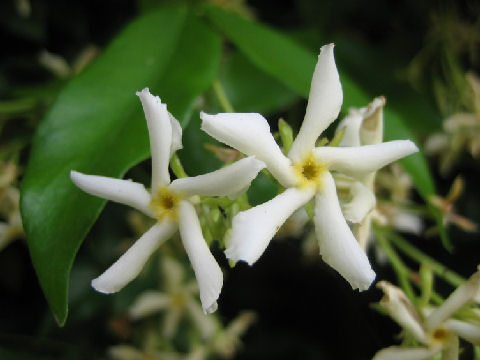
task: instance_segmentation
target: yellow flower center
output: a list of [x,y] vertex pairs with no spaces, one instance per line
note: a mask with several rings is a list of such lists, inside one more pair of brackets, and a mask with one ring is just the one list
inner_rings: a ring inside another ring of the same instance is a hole
[[174,307],[178,308],[182,308],[184,305],[186,301],[185,296],[183,293],[175,293],[171,295],[171,302]]
[[327,164],[319,162],[315,158],[312,153],[309,153],[300,163],[294,164],[294,169],[297,175],[298,182],[298,186],[301,187],[315,186],[319,190],[322,186],[322,182],[321,180],[324,172],[328,170]]
[[448,334],[446,330],[441,328],[439,328],[434,331],[432,335],[435,340],[438,341],[442,342],[447,338]]
[[177,208],[180,197],[178,194],[171,192],[167,187],[161,187],[157,192],[152,198],[150,205],[153,210],[156,217],[160,222],[167,217],[176,221],[177,217]]

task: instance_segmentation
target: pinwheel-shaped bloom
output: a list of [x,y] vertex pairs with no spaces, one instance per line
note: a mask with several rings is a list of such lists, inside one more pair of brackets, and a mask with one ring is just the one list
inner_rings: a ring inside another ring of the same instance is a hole
[[160,263],[162,270],[163,278],[163,291],[147,291],[138,296],[134,303],[129,310],[130,317],[134,320],[138,320],[159,312],[164,312],[162,333],[164,337],[171,339],[177,334],[180,324],[183,319],[187,319],[197,327],[203,339],[207,339],[215,332],[218,326],[215,317],[208,316],[204,314],[197,298],[199,290],[196,281],[191,279],[185,279],[185,272],[181,264],[174,259],[168,256],[162,256]]
[[333,55],[333,44],[322,47],[313,77],[304,121],[287,157],[282,152],[271,134],[267,121],[259,113],[234,114],[227,113],[212,115],[202,113],[202,129],[218,140],[248,155],[252,155],[266,163],[268,169],[286,190],[268,202],[237,214],[233,220],[232,236],[226,252],[227,257],[235,261],[242,260],[252,264],[260,257],[279,228],[293,212],[315,197],[315,227],[321,254],[324,260],[349,281],[353,288],[367,289],[375,277],[367,257],[354,237],[342,213],[337,194],[335,183],[331,172],[339,172],[360,180],[389,163],[416,151],[416,146],[410,141],[396,141],[366,146],[342,147],[315,147],[317,137],[337,118],[343,99],[342,90]]
[[157,220],[156,224],[137,240],[131,248],[100,276],[92,281],[92,286],[98,291],[104,293],[114,293],[121,289],[138,275],[151,255],[163,242],[171,237],[179,230],[183,245],[193,268],[199,285],[201,302],[205,312],[214,312],[217,306],[216,300],[219,296],[223,282],[222,272],[210,251],[203,237],[198,217],[194,207],[190,200],[193,195],[218,196],[235,196],[246,190],[259,171],[263,168],[264,164],[253,157],[246,158],[214,172],[194,177],[180,178],[171,182],[168,168],[171,155],[182,146],[181,141],[182,131],[178,122],[167,110],[166,105],[146,89],[137,93],[142,103],[148,126],[152,159],[152,176],[151,191],[147,191],[144,185],[130,181],[83,174],[75,171],[71,171],[71,179],[76,185],[87,193],[130,206]]
[[464,321],[451,318],[463,306],[472,301],[479,303],[480,299],[480,269],[465,283],[456,289],[445,301],[441,306],[431,311],[424,317],[416,311],[415,307],[406,296],[401,289],[385,281],[379,282],[378,286],[382,288],[385,294],[380,303],[388,312],[390,316],[422,346],[410,347],[391,346],[380,351],[374,356],[373,360],[419,360],[428,359],[442,351],[442,359],[449,360],[457,360],[459,351],[458,336],[476,345],[480,345],[480,326]]

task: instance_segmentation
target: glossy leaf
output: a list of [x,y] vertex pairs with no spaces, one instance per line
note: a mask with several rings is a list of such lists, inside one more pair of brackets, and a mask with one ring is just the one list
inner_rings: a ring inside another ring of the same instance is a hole
[[[294,91],[306,98],[308,96],[311,79],[316,62],[316,56],[286,36],[263,25],[244,19],[237,15],[215,7],[209,7],[207,13],[209,18],[226,36],[232,42],[258,67],[278,80]],[[429,202],[429,196],[435,192],[433,180],[424,155],[420,152],[401,160],[402,164],[410,175],[416,187],[427,203]],[[352,80],[349,76],[339,69],[344,95],[343,110],[353,106],[359,107],[368,104],[375,94],[369,94]],[[401,117],[387,106],[385,110],[385,140],[404,139],[414,139],[414,135],[403,122]],[[450,247],[440,215],[432,209],[436,218],[437,222],[441,229],[442,239],[446,247]]]
[[69,274],[76,254],[83,240],[104,206],[105,201],[85,194],[73,185],[69,178],[69,171],[73,169],[90,174],[120,177],[133,165],[149,156],[149,141],[142,109],[134,92],[148,86],[154,94],[160,94],[172,113],[185,125],[197,97],[210,86],[216,75],[220,54],[220,42],[218,36],[183,7],[170,7],[160,9],[131,23],[90,67],[69,82],[50,109],[35,135],[31,156],[22,186],[21,209],[32,260],[47,300],[59,324],[64,324],[67,316],[67,298]]

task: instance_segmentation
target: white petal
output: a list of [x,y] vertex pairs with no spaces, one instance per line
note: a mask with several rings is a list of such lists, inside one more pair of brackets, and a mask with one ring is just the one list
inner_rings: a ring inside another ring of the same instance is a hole
[[140,211],[149,216],[154,217],[154,214],[150,208],[151,194],[145,189],[144,185],[128,180],[124,180],[107,177],[92,175],[88,175],[72,170],[70,173],[71,180],[81,189],[89,194],[130,206]]
[[382,289],[385,295],[380,302],[381,306],[386,309],[391,317],[404,329],[410,332],[414,337],[418,341],[425,344],[428,344],[428,340],[425,332],[420,322],[420,317],[415,308],[403,291],[399,288],[386,281],[380,281],[376,286]]
[[283,155],[281,150],[271,134],[269,125],[265,118],[259,114],[255,113],[222,113],[215,115],[206,114],[202,112],[199,116],[203,119],[201,129],[216,139],[250,156],[256,156],[256,158],[266,163],[268,169],[279,182],[285,187],[292,186],[296,181],[294,172],[291,168],[291,163],[289,159]]
[[246,190],[253,179],[257,176],[258,172],[265,167],[264,163],[252,157],[248,157],[238,161],[221,169],[202,175],[191,177],[177,179],[172,182],[169,188],[186,196],[200,195],[209,196],[230,196],[235,194],[239,194],[242,190]]
[[327,171],[323,177],[323,189],[316,195],[315,202],[315,216],[314,218],[316,235],[319,242],[320,252],[324,261],[331,266],[343,276],[350,284],[354,289],[359,288],[360,291],[366,290],[374,280],[375,274],[371,267],[367,256],[354,237],[342,214],[336,191],[334,180],[330,173]]
[[480,345],[480,327],[476,325],[462,321],[451,319],[445,323],[446,330],[450,331],[471,343],[476,345]]
[[360,129],[360,140],[362,145],[369,145],[381,143],[383,140],[383,108],[386,103],[386,99],[382,96],[375,98],[367,107],[360,109],[363,117],[362,125]]
[[217,300],[220,294],[223,283],[223,275],[221,270],[215,259],[211,253],[203,237],[199,221],[193,205],[186,201],[180,201],[178,207],[180,233],[182,241],[196,276],[200,291],[200,297],[204,311],[207,313],[211,313],[215,311],[217,307]]
[[169,115],[170,120],[172,129],[172,139],[170,151],[170,157],[172,156],[174,152],[183,148],[182,141],[182,129],[180,124],[176,118],[170,113],[168,113]]
[[361,178],[370,173],[376,171],[392,162],[418,151],[416,146],[411,140],[397,140],[373,145],[368,145],[356,147],[316,147],[313,152],[318,161],[329,163],[331,170],[335,170],[340,172],[357,178]]
[[338,72],[335,63],[333,52],[334,45],[330,44],[322,47],[319,55],[317,64],[313,75],[305,117],[298,134],[290,150],[288,157],[294,162],[300,161],[311,149],[315,147],[315,142],[320,135],[338,116],[343,99],[343,94]]
[[451,336],[443,346],[443,348],[441,360],[458,360],[459,358],[459,340],[457,336]]
[[349,190],[350,190],[351,200],[347,203],[342,204],[342,211],[346,219],[351,222],[356,223],[360,223],[371,209],[375,206],[376,202],[376,197],[366,186],[359,182],[355,180],[352,184]]
[[98,291],[107,294],[117,292],[120,290],[136,277],[137,277],[152,254],[161,244],[172,236],[177,229],[177,225],[169,221],[164,221],[154,225],[145,233],[109,268],[100,276],[92,281],[92,286]]
[[108,355],[110,359],[117,360],[140,360],[144,358],[144,354],[140,351],[133,347],[134,346],[119,344],[121,345],[116,345],[108,348]]
[[160,263],[164,288],[168,293],[173,293],[180,292],[185,283],[183,283],[185,275],[183,266],[181,265],[179,261],[170,256],[166,255],[167,256],[162,256]]
[[269,201],[245,211],[240,212],[233,218],[232,235],[229,245],[225,252],[226,257],[234,261],[244,260],[250,265],[257,261],[259,257],[263,254],[270,241],[286,220],[291,216],[294,211],[307,203],[312,197],[314,193],[314,189],[308,189],[302,190],[295,188],[290,188]]
[[406,347],[392,346],[387,348],[383,349],[376,353],[372,360],[422,360],[427,359],[433,356],[441,351],[441,347],[436,347],[432,349],[420,347]]
[[406,211],[399,210],[399,211],[395,213],[391,216],[390,220],[392,224],[397,230],[414,234],[421,235],[424,226],[422,218],[420,216],[410,213]]
[[464,305],[469,302],[475,300],[478,302],[478,298],[480,291],[480,270],[477,270],[467,281],[456,289],[444,302],[441,306],[430,313],[425,322],[425,329],[435,329]]
[[166,294],[161,292],[155,291],[146,291],[139,296],[132,305],[129,310],[129,314],[131,318],[135,320],[146,317],[157,312],[166,308],[170,303],[170,297]]
[[168,339],[171,339],[177,332],[182,315],[183,310],[181,307],[173,306],[165,314],[163,318],[163,326],[162,335]]
[[350,114],[341,121],[337,126],[336,133],[345,128],[343,136],[341,141],[339,145],[341,147],[346,147],[359,146],[361,145],[360,138],[360,128],[362,124],[363,117],[358,113]]
[[172,144],[172,124],[170,116],[167,110],[167,106],[161,102],[160,98],[151,94],[147,87],[140,92],[135,93],[141,100],[147,123],[150,141],[150,147],[152,159],[152,192],[156,191],[159,187],[164,186],[170,183],[170,177],[168,168]]
[[209,316],[203,312],[203,310],[199,303],[190,297],[186,299],[186,307],[189,314],[193,322],[201,333],[202,338],[209,339],[214,333],[217,329],[217,325],[215,317]]

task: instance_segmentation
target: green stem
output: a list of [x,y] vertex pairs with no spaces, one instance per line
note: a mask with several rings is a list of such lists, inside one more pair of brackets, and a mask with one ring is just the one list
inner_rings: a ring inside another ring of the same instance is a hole
[[227,97],[223,87],[222,86],[218,80],[214,82],[213,87],[216,96],[221,106],[224,110],[226,112],[231,113],[235,112],[233,107]]
[[376,235],[377,242],[382,248],[385,252],[397,276],[399,284],[405,292],[409,299],[414,300],[415,298],[415,294],[409,280],[410,276],[410,270],[403,262],[393,248],[388,242],[382,231],[376,231],[375,235]]
[[188,177],[187,173],[185,171],[177,154],[175,153],[174,153],[170,160],[170,165],[173,172],[176,176],[178,178],[183,178]]
[[407,241],[401,237],[391,232],[389,235],[392,242],[399,250],[407,256],[421,264],[425,264],[429,266],[435,274],[449,283],[455,287],[462,285],[466,280],[461,276],[447,267],[438,262],[418,249],[412,245]]

